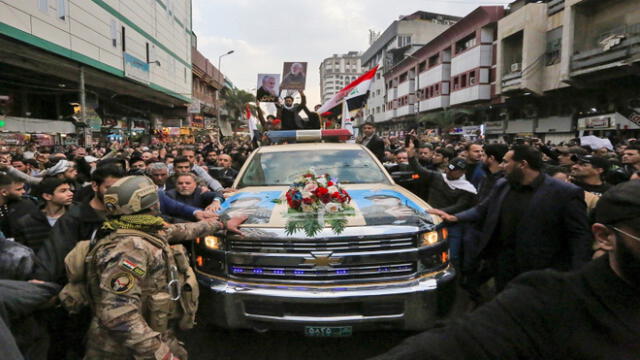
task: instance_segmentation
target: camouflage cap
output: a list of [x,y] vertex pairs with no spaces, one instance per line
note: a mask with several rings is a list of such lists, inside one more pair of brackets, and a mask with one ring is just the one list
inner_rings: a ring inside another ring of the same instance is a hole
[[108,215],[128,215],[137,213],[150,208],[159,202],[159,197],[157,193],[157,188],[151,179],[145,176],[128,176],[119,180],[110,187],[106,192],[104,196],[104,202]]

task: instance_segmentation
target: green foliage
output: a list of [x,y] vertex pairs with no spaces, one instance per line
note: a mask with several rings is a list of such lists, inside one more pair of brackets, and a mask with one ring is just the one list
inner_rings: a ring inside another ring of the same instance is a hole
[[227,111],[229,115],[229,119],[233,122],[240,122],[243,118],[242,114],[244,113],[245,109],[247,103],[251,102],[255,102],[255,96],[252,94],[243,90],[235,88],[229,89],[225,88],[222,93],[222,99],[225,101],[223,106]]

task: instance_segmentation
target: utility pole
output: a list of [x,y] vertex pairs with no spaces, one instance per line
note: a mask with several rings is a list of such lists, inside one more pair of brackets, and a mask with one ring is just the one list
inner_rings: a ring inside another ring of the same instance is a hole
[[80,121],[84,126],[81,131],[83,138],[82,142],[85,146],[89,145],[87,139],[88,141],[87,131],[86,104],[85,78],[84,66],[80,66],[80,79],[79,90],[81,111],[80,112]]

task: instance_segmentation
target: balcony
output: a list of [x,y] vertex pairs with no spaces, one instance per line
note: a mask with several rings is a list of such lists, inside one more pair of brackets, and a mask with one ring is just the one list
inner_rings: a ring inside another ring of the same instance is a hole
[[598,46],[585,49],[577,52],[571,58],[571,75],[575,76],[616,67],[629,64],[635,61],[639,61],[638,56],[640,53],[640,23],[637,24],[623,25],[601,33],[595,38],[587,39],[586,42],[599,44]]
[[[516,72],[511,72],[502,76],[502,92],[505,93],[509,91],[513,88],[519,89],[522,84],[522,71],[514,71]],[[516,64],[521,69],[521,63],[514,63],[514,68]]]
[[548,2],[547,13],[547,15],[550,16],[564,10],[565,6],[565,0],[552,0]]

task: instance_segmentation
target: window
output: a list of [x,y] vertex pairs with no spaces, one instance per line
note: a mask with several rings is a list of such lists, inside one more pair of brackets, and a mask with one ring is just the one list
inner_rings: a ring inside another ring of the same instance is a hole
[[562,36],[562,26],[547,32],[546,37],[546,42],[545,65],[550,66],[559,63],[561,60]]
[[476,36],[475,32],[471,34],[460,40],[456,42],[455,47],[456,53],[459,53],[464,51],[476,45]]
[[38,0],[38,9],[43,12],[48,13],[48,0]]
[[411,35],[398,35],[397,39],[397,43],[399,48],[411,45]]
[[408,73],[406,72],[402,74],[401,74],[399,78],[399,82],[401,83],[407,80],[408,78]]
[[149,44],[147,41],[145,48],[146,59],[147,65],[150,61],[150,51]]
[[433,67],[437,65],[439,60],[439,54],[436,54],[428,58],[429,68]]
[[465,87],[467,86],[467,76],[468,75],[464,74],[462,76],[461,74],[460,80],[461,78],[460,83],[460,87],[464,88]]
[[377,95],[380,95],[381,94],[381,90],[379,89],[377,89],[376,92]]
[[117,28],[117,24],[115,20],[111,20],[110,29],[111,27],[111,37],[112,45],[115,49],[117,47],[118,33]]
[[61,20],[65,21],[66,19],[66,1],[68,0],[58,0],[57,15],[57,17]]
[[470,86],[475,85],[476,81],[476,71],[473,71],[469,73],[469,84]]
[[420,62],[418,66],[418,72],[423,72],[426,68],[426,61],[422,61],[424,62]]
[[457,90],[459,87],[459,77],[455,76],[457,77],[454,77],[453,81],[454,83],[454,87],[453,85],[454,90]]
[[126,30],[124,26],[122,26],[121,29],[121,39],[122,51],[125,52],[126,52]]

